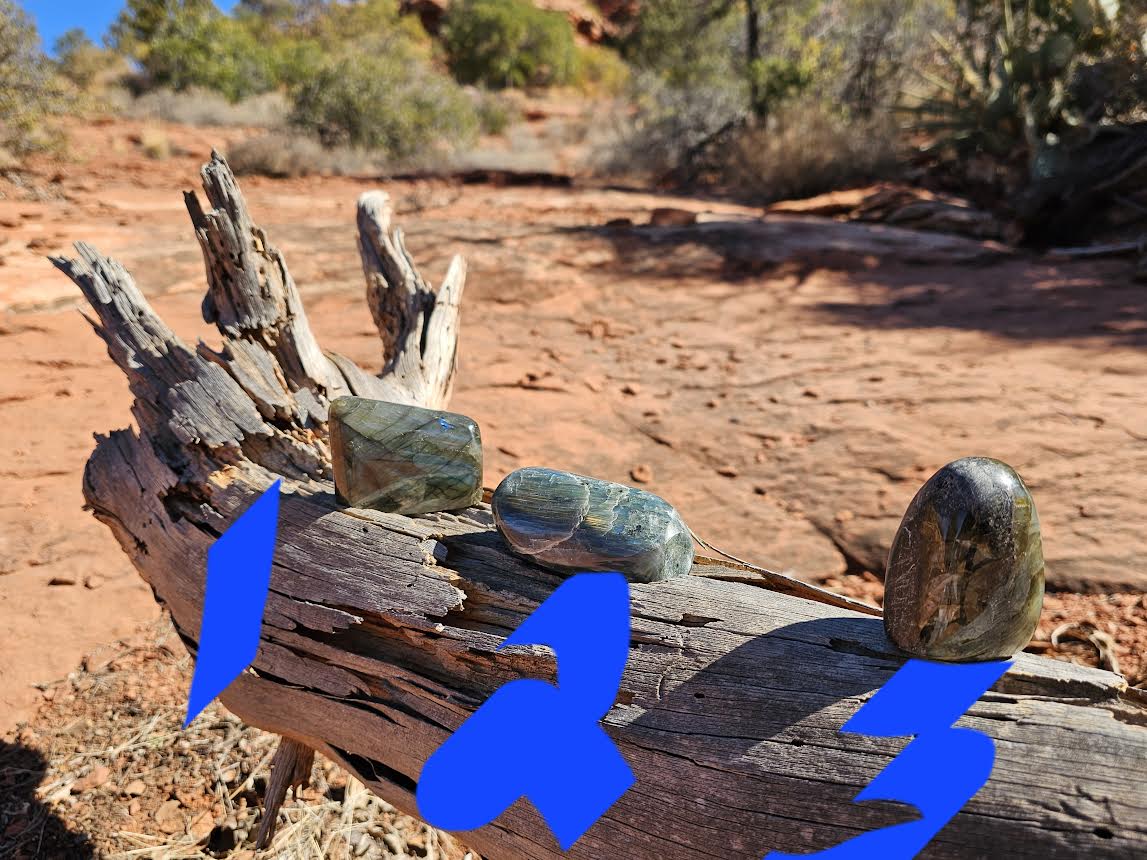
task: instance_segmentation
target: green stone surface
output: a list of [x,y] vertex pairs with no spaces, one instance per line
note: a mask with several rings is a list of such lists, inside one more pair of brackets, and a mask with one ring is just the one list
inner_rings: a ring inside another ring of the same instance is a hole
[[1018,474],[1006,464],[989,458],[971,457],[953,461],[930,478],[913,499],[894,538],[888,560],[885,583],[884,620],[888,635],[901,649],[923,658],[959,662],[1009,658],[1028,644],[1040,615],[1044,590],[1044,562],[1038,517],[1033,499]]
[[329,414],[330,438],[336,490],[341,501],[348,505],[404,514],[413,514],[460,509],[480,502],[482,495],[482,454],[479,428],[473,420],[458,414],[356,397],[340,397],[331,404]]
[[688,575],[694,558],[693,542],[689,530],[674,507],[656,495],[620,484],[543,468],[522,468],[508,475],[493,493],[492,508],[498,529],[513,551],[551,569],[567,573],[617,571],[630,581],[644,583]]

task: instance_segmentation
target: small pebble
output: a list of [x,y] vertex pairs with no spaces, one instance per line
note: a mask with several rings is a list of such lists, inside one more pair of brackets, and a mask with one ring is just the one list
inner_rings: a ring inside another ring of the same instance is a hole
[[81,777],[72,784],[71,791],[74,794],[82,793],[99,787],[106,783],[110,777],[110,769],[104,765],[97,765],[85,775]]
[[653,479],[653,468],[647,464],[638,464],[631,469],[629,474],[632,480],[637,483],[650,483]]
[[164,833],[171,834],[182,832],[184,828],[183,817],[181,813],[181,803],[177,800],[167,800],[155,811],[153,818],[158,826]]

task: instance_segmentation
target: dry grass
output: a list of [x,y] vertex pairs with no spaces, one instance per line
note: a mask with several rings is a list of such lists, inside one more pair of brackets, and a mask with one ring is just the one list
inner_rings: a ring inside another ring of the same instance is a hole
[[885,116],[847,118],[838,107],[811,98],[798,100],[773,112],[764,121],[751,118],[743,108],[743,94],[729,82],[688,89],[674,88],[645,75],[635,82],[639,95],[630,109],[603,113],[599,124],[602,137],[591,158],[592,169],[600,175],[688,186],[692,185],[727,191],[744,200],[763,202],[806,197],[895,175],[902,169],[899,150],[902,130]]
[[285,125],[290,111],[289,102],[283,94],[275,92],[266,93],[233,103],[217,92],[203,89],[191,89],[181,92],[163,89],[154,91],[135,97],[125,90],[108,92],[106,99],[114,111],[128,118],[154,120],[196,126],[213,126],[275,128]]
[[384,173],[384,159],[381,155],[350,147],[325,147],[316,140],[298,132],[284,130],[268,132],[233,144],[226,153],[229,163],[237,175],[262,175],[281,178],[315,175],[338,176],[376,176]]
[[275,129],[231,145],[226,152],[229,164],[238,175],[261,175],[281,178],[313,175],[376,177],[398,172],[421,172],[429,175],[474,170],[518,172],[560,173],[576,166],[587,134],[595,127],[589,107],[576,112],[546,114],[548,103],[530,105],[540,116],[530,123],[519,120],[527,108],[506,97],[479,93],[473,94],[476,100],[497,101],[499,108],[506,113],[506,124],[472,145],[462,147],[428,146],[413,158],[390,158],[385,153],[344,146],[324,147],[317,139],[297,130]]
[[143,153],[149,158],[156,160],[164,160],[172,155],[172,146],[169,137],[161,128],[145,128],[140,135],[140,146]]
[[756,200],[768,201],[801,198],[890,176],[897,170],[897,127],[886,118],[848,119],[813,105],[795,105],[773,116],[765,127],[748,129],[738,135],[723,154],[719,172],[721,183]]
[[[37,719],[0,744],[0,859],[47,858],[130,860],[252,858],[268,771],[277,738],[244,725],[215,703],[185,730],[181,728],[191,661],[166,621],[132,641],[105,648],[85,660],[85,669],[44,688],[45,704]],[[464,860],[469,853],[449,837],[397,811],[328,761],[317,758],[310,787],[283,804],[273,845],[259,857],[305,860],[324,858],[428,858],[432,860]]]

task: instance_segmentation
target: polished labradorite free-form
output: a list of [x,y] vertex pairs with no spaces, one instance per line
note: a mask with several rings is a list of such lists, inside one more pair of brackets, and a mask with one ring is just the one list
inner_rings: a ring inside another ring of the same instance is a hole
[[1006,464],[990,458],[972,457],[953,461],[934,475],[918,492],[906,512],[890,549],[885,582],[884,623],[889,636],[900,648],[921,658],[961,662],[1009,658],[1028,644],[1041,612],[1044,589],[1044,563],[1039,523],[1034,501],[1019,475]]
[[482,497],[482,455],[479,428],[473,420],[458,414],[356,397],[341,397],[330,405],[329,424],[335,483],[340,500],[349,505],[405,514],[452,510],[476,504]]
[[611,482],[543,468],[522,468],[508,475],[493,493],[492,506],[497,528],[513,551],[551,569],[563,572],[619,571],[631,582],[650,582],[688,575],[695,555],[690,531],[674,508],[655,494]]

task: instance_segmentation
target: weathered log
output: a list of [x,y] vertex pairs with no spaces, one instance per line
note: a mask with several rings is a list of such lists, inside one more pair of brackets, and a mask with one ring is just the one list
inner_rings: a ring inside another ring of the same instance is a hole
[[[208,270],[207,318],[218,323],[226,344],[220,352],[187,346],[156,316],[123,267],[78,244],[78,259],[54,261],[78,284],[96,314],[92,324],[131,383],[137,427],[100,436],[84,475],[84,494],[95,515],[111,528],[193,652],[200,623],[207,547],[274,479],[283,478],[278,545],[258,658],[221,698],[243,720],[289,739],[279,782],[294,780],[298,750],[314,749],[340,763],[385,800],[415,815],[418,773],[431,753],[501,684],[523,677],[555,679],[554,655],[544,647],[496,648],[558,584],[558,577],[508,553],[484,505],[459,513],[408,517],[339,506],[331,486],[323,420],[329,399],[344,391],[440,406],[449,395],[463,268],[457,262],[436,297],[425,286],[397,234],[390,235],[384,197],[367,195],[360,203],[359,227],[370,302],[383,337],[386,368],[379,379],[316,347],[283,259],[253,225],[225,163],[216,156],[203,170],[212,212],[190,205]],[[849,802],[907,743],[839,733],[840,726],[903,664],[877,618],[778,592],[764,574],[702,560],[685,579],[631,587],[632,642],[621,690],[603,724],[636,774],[637,782],[568,853],[573,858],[762,857],[769,849],[811,853],[864,831],[912,819],[915,811],[896,804]],[[1147,698],[1115,674],[1021,654],[1012,669],[959,722],[993,737],[998,755],[989,782],[924,851],[925,857],[1147,857]],[[564,857],[537,811],[521,799],[493,823],[462,838],[491,859]]]

